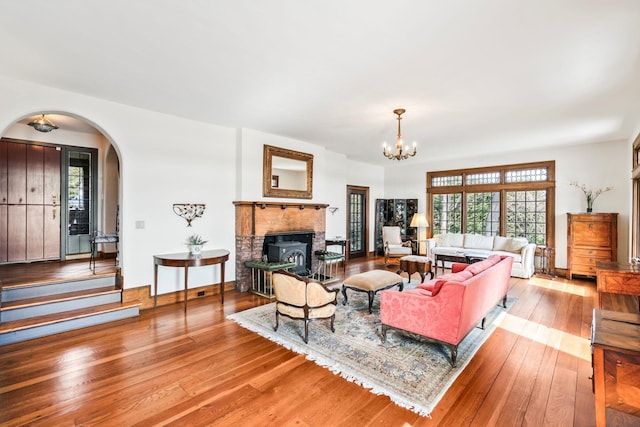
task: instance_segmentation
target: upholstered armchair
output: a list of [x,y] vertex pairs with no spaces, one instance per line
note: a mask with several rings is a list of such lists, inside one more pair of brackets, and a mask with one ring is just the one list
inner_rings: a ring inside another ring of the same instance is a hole
[[388,264],[388,259],[391,257],[401,257],[412,254],[411,241],[404,242],[401,240],[400,227],[396,226],[383,226],[382,231],[384,246],[384,259],[385,265]]
[[311,320],[318,319],[330,319],[330,330],[335,333],[334,325],[338,289],[330,290],[326,288],[319,282],[298,276],[292,273],[282,270],[278,270],[272,274],[272,283],[276,299],[276,323],[273,330],[277,331],[279,324],[279,316],[283,315],[292,319],[304,321],[304,342],[308,344],[308,326]]

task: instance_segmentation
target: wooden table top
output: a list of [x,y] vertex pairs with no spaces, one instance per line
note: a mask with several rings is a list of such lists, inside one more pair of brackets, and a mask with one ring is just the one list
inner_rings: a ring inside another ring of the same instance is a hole
[[593,315],[594,327],[592,339],[592,344],[617,349],[623,349],[636,352],[640,352],[640,315],[633,313],[629,313],[606,310],[602,310],[594,309]]
[[596,270],[603,270],[619,272],[624,273],[626,272],[631,273],[640,273],[640,264],[622,263],[615,262],[609,261],[596,261]]
[[156,265],[169,266],[201,266],[215,264],[227,261],[229,256],[229,251],[224,249],[205,250],[198,254],[193,254],[189,252],[184,252],[158,255],[154,255],[154,262]]

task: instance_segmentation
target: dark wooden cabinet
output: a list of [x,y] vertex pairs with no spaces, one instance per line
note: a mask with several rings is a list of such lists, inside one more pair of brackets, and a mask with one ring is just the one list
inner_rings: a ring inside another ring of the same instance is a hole
[[384,243],[382,237],[382,226],[400,226],[402,241],[410,240],[415,242],[417,239],[417,228],[409,226],[413,216],[418,210],[418,199],[376,199],[375,239],[375,253],[378,255],[384,255]]
[[572,279],[574,274],[596,277],[596,261],[617,261],[617,213],[579,213],[575,214],[567,213],[567,270],[568,278]]

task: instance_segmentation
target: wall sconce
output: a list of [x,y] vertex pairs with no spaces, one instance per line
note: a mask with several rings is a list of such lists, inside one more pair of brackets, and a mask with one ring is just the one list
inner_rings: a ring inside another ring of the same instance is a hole
[[328,207],[328,209],[333,216],[335,213],[339,208],[337,207]]
[[187,221],[188,227],[191,227],[191,221],[202,216],[204,212],[206,205],[204,204],[173,204],[173,210],[175,214],[183,218]]

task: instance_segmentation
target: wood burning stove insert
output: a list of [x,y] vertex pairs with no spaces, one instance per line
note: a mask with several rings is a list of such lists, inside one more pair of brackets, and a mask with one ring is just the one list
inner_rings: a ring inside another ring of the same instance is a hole
[[263,250],[263,256],[266,255],[269,262],[276,262],[283,261],[292,262],[296,265],[292,269],[293,272],[301,276],[307,276],[311,274],[311,252],[314,232],[300,231],[266,235]]

